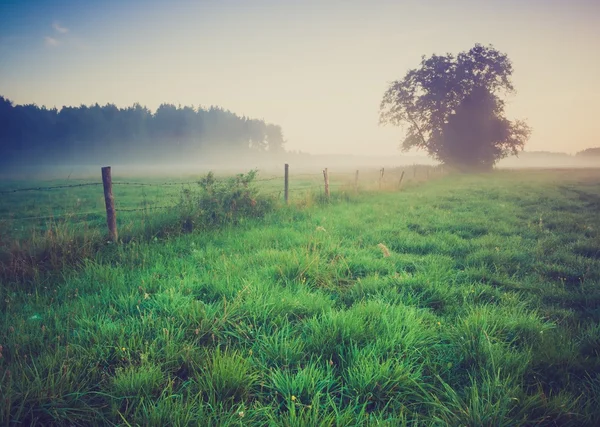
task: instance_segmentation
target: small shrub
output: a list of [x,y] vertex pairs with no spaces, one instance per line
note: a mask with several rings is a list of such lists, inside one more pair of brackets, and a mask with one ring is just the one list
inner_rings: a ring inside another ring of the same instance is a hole
[[270,199],[260,195],[257,188],[253,184],[257,171],[253,170],[247,173],[224,179],[216,179],[212,171],[198,181],[199,188],[197,190],[183,189],[179,203],[182,227],[183,231],[189,232],[196,228],[203,228],[241,222],[242,218],[251,217],[260,217],[274,208],[274,202]]

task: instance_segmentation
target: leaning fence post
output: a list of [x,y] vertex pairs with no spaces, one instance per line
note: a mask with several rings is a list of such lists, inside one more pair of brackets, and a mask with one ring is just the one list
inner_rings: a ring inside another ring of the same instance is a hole
[[383,177],[384,175],[384,169],[383,167],[380,171],[379,184],[379,190],[381,190]]
[[356,170],[355,179],[355,183],[354,188],[355,186],[355,192],[358,192],[358,184],[359,174],[359,170]]
[[405,171],[403,170],[400,177],[398,185],[399,190],[401,188],[401,184],[405,173]]
[[325,195],[327,199],[328,201],[330,197],[329,183],[328,170],[326,167],[323,171],[324,179],[325,191]]
[[285,203],[289,205],[289,166],[286,162],[284,172],[285,170],[284,177],[284,195]]
[[105,202],[107,218],[107,224],[110,238],[112,242],[117,242],[118,236],[116,222],[116,215],[114,203],[114,198],[112,193],[112,189],[111,166],[101,168]]

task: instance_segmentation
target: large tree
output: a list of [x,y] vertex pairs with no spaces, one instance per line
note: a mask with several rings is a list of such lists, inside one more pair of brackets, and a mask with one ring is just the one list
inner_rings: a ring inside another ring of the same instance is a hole
[[422,57],[420,67],[408,71],[402,80],[393,81],[384,95],[380,108],[380,123],[405,127],[406,136],[401,146],[404,151],[414,148],[423,149],[436,159],[461,170],[489,170],[499,160],[522,149],[531,132],[527,124],[522,120],[510,121],[504,115],[505,102],[502,97],[515,92],[511,79],[513,68],[508,57],[493,47],[476,44],[473,48],[456,56],[449,54],[441,56]]

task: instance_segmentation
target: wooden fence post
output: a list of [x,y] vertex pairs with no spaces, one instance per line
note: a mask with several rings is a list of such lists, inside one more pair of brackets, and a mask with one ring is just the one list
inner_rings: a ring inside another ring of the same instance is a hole
[[404,169],[401,174],[401,176],[399,180],[398,186],[399,190],[401,188],[401,184],[405,173]]
[[329,183],[328,170],[326,167],[323,171],[324,179],[325,191],[325,195],[327,199],[328,201],[330,197]]
[[109,233],[109,237],[112,241],[116,243],[118,238],[117,228],[116,221],[116,215],[114,203],[114,198],[112,192],[112,188],[111,168],[110,166],[106,167],[101,167],[104,192],[105,203],[107,218],[107,224]]
[[286,205],[289,204],[289,166],[286,162],[285,167],[284,187],[284,197]]
[[358,184],[359,174],[359,170],[356,170],[355,179],[355,191],[357,194],[358,190]]
[[379,190],[381,190],[383,177],[384,175],[384,169],[383,167],[380,171],[379,184]]

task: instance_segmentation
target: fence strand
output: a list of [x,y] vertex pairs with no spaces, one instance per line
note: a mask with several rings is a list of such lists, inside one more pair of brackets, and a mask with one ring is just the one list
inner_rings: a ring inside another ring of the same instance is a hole
[[[62,214],[58,214],[42,216],[20,217],[16,217],[12,218],[8,217],[0,218],[0,221],[18,221],[31,220],[54,219],[68,217],[74,217],[94,215],[99,215],[104,216],[106,212],[104,211],[92,211],[94,212],[74,213],[76,212]],[[161,209],[169,209],[176,208],[178,205],[172,205],[168,206],[148,206],[140,208],[117,208],[116,211],[119,212],[131,212],[152,210]]]
[[42,216],[23,217],[19,218],[18,217],[14,218],[9,218],[7,217],[0,219],[0,221],[19,221],[30,220],[49,219],[53,219],[67,217],[81,216],[96,215],[103,215],[106,213],[103,211],[94,211],[96,212],[74,213],[69,213],[52,215]]
[[169,206],[150,206],[139,208],[120,208],[122,209],[117,208],[116,211],[119,212],[129,212],[144,211],[148,210],[165,209],[172,209],[177,207],[177,205],[171,205]]
[[281,177],[277,176],[277,177],[266,178],[253,180],[252,182],[264,182],[276,180],[281,180],[285,177]]
[[185,185],[198,184],[198,181],[175,182],[152,183],[129,182],[122,182],[116,181],[118,182],[112,182],[112,185],[133,186],[149,186],[153,187],[174,186]]
[[[31,191],[45,191],[57,189],[73,188],[102,185],[102,182],[94,182],[92,183],[69,184],[43,187],[39,187],[19,188],[7,190],[0,190],[0,194],[4,194]],[[156,187],[167,186],[173,186],[199,184],[199,179],[194,181],[171,182],[151,183],[134,182],[124,181],[116,181],[112,182],[113,185],[132,186],[152,186]],[[257,179],[252,182],[266,182],[276,180],[281,180],[284,178],[276,175],[276,177]],[[291,175],[290,178],[294,178],[313,177],[320,176],[320,174],[300,174],[298,175]]]
[[40,187],[20,188],[8,190],[4,190],[0,191],[0,194],[15,193],[19,192],[32,191],[44,191],[58,189],[70,188],[81,187],[92,186],[103,185],[100,181],[95,183],[86,183],[66,185],[61,185],[45,187]]

